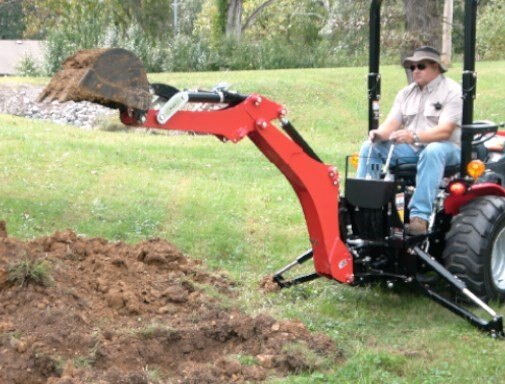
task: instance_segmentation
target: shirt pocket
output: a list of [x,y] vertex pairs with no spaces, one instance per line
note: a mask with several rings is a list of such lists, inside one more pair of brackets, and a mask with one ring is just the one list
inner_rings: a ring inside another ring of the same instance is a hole
[[430,127],[431,126],[439,125],[438,124],[442,110],[442,108],[438,105],[441,103],[436,103],[428,102],[425,107],[424,114],[425,119],[430,123]]
[[414,121],[418,113],[417,109],[410,106],[405,109],[402,114],[403,121],[403,125],[406,129],[410,127]]

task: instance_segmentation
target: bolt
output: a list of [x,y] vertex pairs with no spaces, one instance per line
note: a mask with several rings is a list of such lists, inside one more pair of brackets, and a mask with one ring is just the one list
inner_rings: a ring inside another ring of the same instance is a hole
[[267,128],[268,125],[266,121],[264,120],[258,120],[256,123],[258,128],[262,128],[263,129]]
[[287,114],[287,110],[285,108],[281,108],[279,111],[279,117],[281,117],[281,118],[285,116]]
[[253,102],[255,106],[259,106],[261,104],[262,100],[263,99],[259,96],[254,96],[252,99]]

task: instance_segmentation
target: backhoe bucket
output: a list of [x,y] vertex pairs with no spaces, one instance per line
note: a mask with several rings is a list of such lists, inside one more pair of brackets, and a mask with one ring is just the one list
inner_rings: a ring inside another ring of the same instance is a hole
[[122,48],[112,48],[108,49],[102,49],[82,50],[67,58],[62,64],[62,68],[51,80],[49,84],[43,91],[39,97],[39,101],[50,100],[57,100],[61,102],[72,100],[77,101],[88,101],[114,108],[131,108],[144,111],[148,110],[151,100],[146,72],[142,62],[132,53]]

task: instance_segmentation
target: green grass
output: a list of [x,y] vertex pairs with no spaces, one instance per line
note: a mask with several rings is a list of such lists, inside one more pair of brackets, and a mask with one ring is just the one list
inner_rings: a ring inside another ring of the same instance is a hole
[[8,269],[8,281],[23,286],[32,283],[44,286],[49,286],[53,284],[53,279],[51,274],[52,266],[47,260],[38,261],[26,259],[24,259],[10,265]]
[[[261,278],[289,262],[309,247],[304,219],[295,194],[278,170],[248,141],[224,144],[212,137],[155,135],[139,132],[89,132],[42,122],[0,115],[0,219],[7,220],[9,235],[28,239],[68,228],[82,234],[132,242],[156,236],[164,237],[193,257],[204,259],[209,268],[223,269],[243,284],[238,289],[241,305],[252,314],[266,312],[281,318],[300,318],[311,329],[329,334],[344,351],[344,361],[333,368],[271,381],[277,383],[497,383],[505,376],[505,367],[502,362],[505,344],[492,340],[428,299],[408,292],[397,293],[378,288],[356,289],[323,280],[267,296],[257,291]],[[326,69],[162,74],[150,76],[150,80],[165,82],[180,88],[209,88],[220,81],[228,81],[242,93],[258,92],[286,106],[290,119],[320,156],[343,171],[344,157],[357,150],[367,131],[366,68]],[[477,65],[479,77],[476,118],[489,118],[499,122],[505,120],[505,101],[500,87],[505,83],[504,62],[486,62]],[[396,92],[406,81],[400,68],[386,65],[383,69],[383,92],[382,111],[388,111]],[[459,66],[449,74],[459,81]]]

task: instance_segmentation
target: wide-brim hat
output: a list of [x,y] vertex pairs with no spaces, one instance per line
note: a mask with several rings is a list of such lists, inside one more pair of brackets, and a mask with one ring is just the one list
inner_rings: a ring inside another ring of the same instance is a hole
[[437,63],[440,67],[442,73],[446,72],[447,68],[441,63],[441,59],[440,54],[435,48],[427,46],[422,47],[418,48],[414,51],[413,56],[407,57],[403,60],[403,66],[408,69],[412,64],[417,63],[424,60],[428,60]]

